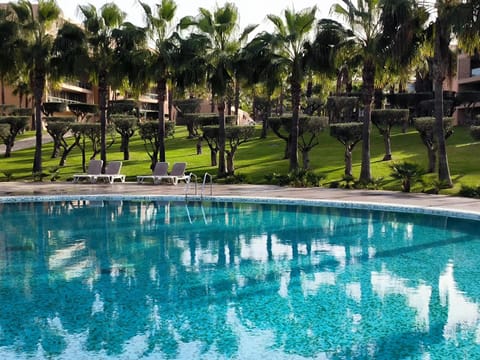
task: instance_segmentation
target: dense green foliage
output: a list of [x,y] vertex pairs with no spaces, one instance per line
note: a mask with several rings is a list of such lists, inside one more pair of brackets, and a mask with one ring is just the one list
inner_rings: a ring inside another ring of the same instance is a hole
[[[283,159],[284,143],[270,132],[265,140],[259,138],[261,130],[257,129],[256,136],[242,146],[236,157],[236,174],[245,176],[250,183],[266,183],[265,175],[274,174],[288,174],[288,160]],[[480,143],[472,141],[469,128],[455,127],[455,135],[448,140],[448,149],[454,183],[454,189],[442,189],[443,193],[457,193],[462,186],[480,186],[480,163],[471,160],[471,155],[480,153]],[[320,134],[320,144],[312,150],[310,158],[311,171],[316,174],[326,174],[326,178],[321,182],[323,186],[341,182],[344,176],[344,146],[329,134],[328,130]],[[174,137],[167,138],[167,160],[171,163],[178,161],[187,161],[187,170],[196,173],[200,179],[205,172],[216,174],[216,167],[210,165],[210,155],[208,151],[196,156],[197,139],[188,139],[185,127],[177,125]],[[426,169],[428,163],[424,146],[416,130],[410,127],[404,132],[399,127],[392,130],[392,153],[397,162],[407,161],[419,164]],[[130,160],[123,162],[122,173],[126,174],[129,181],[135,181],[136,175],[150,173],[151,160],[145,150],[143,141],[137,133],[130,141]],[[401,182],[390,177],[390,162],[382,161],[384,150],[382,137],[378,134],[372,134],[372,173],[375,178],[384,178],[380,188],[391,190],[401,190]],[[32,180],[31,163],[33,149],[17,150],[13,149],[12,157],[8,159],[0,158],[0,175],[10,171],[13,178],[19,180]],[[74,173],[82,172],[82,156],[79,148],[75,147],[70,154],[66,165],[59,170],[59,181],[69,180]],[[46,169],[58,167],[58,159],[50,159],[53,143],[44,145],[44,160]],[[352,154],[353,167],[351,172],[356,180],[359,174],[360,154],[354,150]],[[123,156],[116,145],[109,149],[109,160],[122,160]],[[433,182],[435,175],[425,175],[426,182]],[[413,186],[412,191],[423,191],[422,187]],[[20,137],[33,136],[31,132]],[[7,181],[5,175],[0,180]],[[120,140],[117,134],[117,145]]]

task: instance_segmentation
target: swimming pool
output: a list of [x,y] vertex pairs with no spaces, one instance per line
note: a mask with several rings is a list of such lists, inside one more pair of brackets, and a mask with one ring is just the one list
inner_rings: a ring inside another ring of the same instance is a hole
[[172,201],[168,199],[104,199],[100,197],[81,200],[0,203],[0,358],[129,359],[311,359],[414,358],[431,359],[480,358],[479,269],[480,238],[477,221],[447,216],[291,204]]

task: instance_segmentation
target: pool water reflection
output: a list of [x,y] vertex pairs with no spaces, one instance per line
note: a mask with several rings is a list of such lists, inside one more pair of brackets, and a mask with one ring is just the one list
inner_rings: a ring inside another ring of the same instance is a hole
[[264,359],[459,358],[480,358],[479,277],[478,256],[480,249],[478,222],[437,216],[305,206],[211,202],[203,203],[128,201],[58,201],[60,202],[0,204],[0,358],[68,358],[245,359]]

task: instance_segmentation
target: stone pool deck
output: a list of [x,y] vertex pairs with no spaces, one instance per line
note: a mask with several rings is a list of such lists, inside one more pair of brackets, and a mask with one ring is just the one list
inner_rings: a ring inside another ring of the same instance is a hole
[[[227,185],[213,184],[212,187],[206,186],[204,190],[204,195],[209,198],[211,190],[213,197],[256,198],[302,199],[361,203],[384,204],[398,206],[411,206],[444,211],[456,211],[470,213],[480,217],[480,200],[468,198],[438,195],[371,190],[352,190],[317,188],[297,188],[281,187],[270,185]],[[70,182],[44,182],[40,183],[28,182],[0,182],[0,197],[10,196],[71,195],[167,195],[184,196],[186,192],[184,183],[175,186],[169,185],[139,184],[132,182],[109,184],[94,184],[84,183],[74,184]],[[189,196],[193,196],[196,192],[192,183],[189,189]],[[197,184],[197,196],[202,194],[202,185]]]

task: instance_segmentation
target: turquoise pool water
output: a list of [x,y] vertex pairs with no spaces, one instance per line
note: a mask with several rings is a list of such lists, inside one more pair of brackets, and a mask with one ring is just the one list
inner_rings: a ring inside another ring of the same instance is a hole
[[73,359],[429,359],[480,359],[479,270],[480,239],[479,222],[442,216],[281,204],[209,202],[127,201],[92,201],[86,200],[28,203],[0,203],[0,359],[46,358]]

